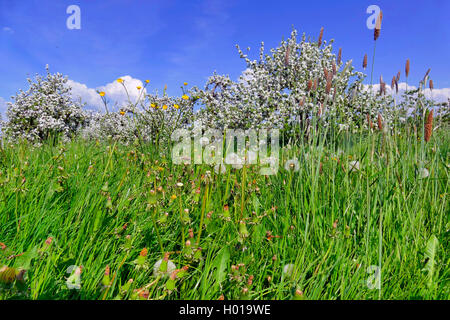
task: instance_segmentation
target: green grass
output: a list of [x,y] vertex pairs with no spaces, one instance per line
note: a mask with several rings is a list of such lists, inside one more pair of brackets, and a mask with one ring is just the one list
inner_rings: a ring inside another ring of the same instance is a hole
[[[0,150],[0,243],[0,265],[26,270],[25,278],[8,284],[4,271],[0,292],[0,299],[122,299],[139,298],[162,299],[217,299],[222,295],[227,299],[295,299],[300,289],[306,299],[446,299],[450,296],[448,179],[449,175],[449,133],[445,130],[425,144],[408,134],[384,136],[380,133],[364,136],[337,137],[336,143],[304,144],[283,150],[279,173],[272,176],[260,176],[257,165],[238,170],[228,168],[227,173],[219,175],[208,165],[172,165],[169,152],[162,154],[150,146],[126,146],[78,141],[53,146],[47,143],[37,148],[24,143],[12,146],[6,145]],[[169,251],[170,259],[179,268],[190,266],[186,274],[172,282],[167,278],[153,276],[153,265]],[[82,266],[81,289],[68,289],[66,282],[70,265]],[[368,288],[367,282],[374,274],[366,272],[368,268],[381,263],[381,290]],[[297,173],[284,170],[284,161],[296,155],[301,167]],[[360,161],[360,171],[349,172],[349,160]],[[101,285],[103,280],[106,266],[110,267],[109,286]],[[429,177],[421,178],[418,173],[423,163],[429,171]],[[293,272],[282,273],[286,264],[294,264]],[[138,257],[145,247],[149,254]],[[184,246],[188,239],[192,248]]]

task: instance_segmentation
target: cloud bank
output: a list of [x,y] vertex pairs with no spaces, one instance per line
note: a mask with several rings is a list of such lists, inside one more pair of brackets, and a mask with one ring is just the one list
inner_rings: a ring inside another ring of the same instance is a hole
[[143,95],[147,93],[145,89],[138,90],[137,87],[143,88],[144,86],[143,82],[128,75],[121,77],[119,77],[125,81],[123,83],[127,89],[124,89],[123,85],[116,81],[107,84],[96,88],[90,88],[83,84],[69,79],[67,83],[72,89],[71,93],[74,100],[80,100],[86,104],[86,109],[101,112],[105,112],[105,107],[101,98],[97,92],[105,92],[105,97],[108,104],[108,111],[116,111],[128,104],[128,98],[134,104],[138,99],[141,91],[143,90]]
[[[436,88],[431,90],[427,87],[423,92],[426,98],[431,99],[437,103],[448,102],[450,98],[450,88]],[[403,82],[398,84],[399,90],[398,94],[396,94],[396,90],[391,89],[390,85],[386,84],[386,95],[393,95],[399,100],[401,96],[406,90],[406,84],[407,83]],[[374,93],[380,91],[380,84],[374,84],[372,89]],[[416,86],[408,85],[408,91],[412,90],[416,90],[417,88]],[[369,85],[365,85],[366,90],[370,88]]]

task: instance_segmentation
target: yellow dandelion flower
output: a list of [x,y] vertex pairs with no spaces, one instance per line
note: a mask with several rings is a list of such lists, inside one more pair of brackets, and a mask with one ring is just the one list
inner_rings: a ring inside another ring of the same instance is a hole
[[176,109],[179,109],[179,105],[175,104],[173,107]]
[[121,116],[125,115],[125,111],[121,110],[120,113],[120,115],[123,115]]
[[103,97],[105,96],[105,92],[101,91],[103,92],[99,92],[99,94],[102,98]]
[[156,104],[152,103],[151,102],[151,107],[154,108],[156,107]]
[[162,109],[163,108],[165,110],[169,107],[167,105],[163,105]]
[[187,100],[189,99],[189,96],[185,94],[182,96],[182,99]]
[[171,200],[175,200],[177,197],[174,193],[171,197]]
[[117,80],[118,83],[123,83],[123,79],[120,78],[118,79]]
[[146,80],[144,81],[148,84],[150,81],[151,80]]
[[184,86],[187,86],[189,84],[186,82],[184,82]]
[[143,88],[140,86],[135,87],[138,89],[136,90],[141,90]]

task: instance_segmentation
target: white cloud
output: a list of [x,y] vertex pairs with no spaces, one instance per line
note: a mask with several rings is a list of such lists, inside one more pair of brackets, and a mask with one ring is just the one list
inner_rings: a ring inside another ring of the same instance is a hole
[[[423,92],[427,98],[431,99],[438,103],[444,102],[448,102],[450,98],[450,88],[436,88],[431,91],[428,87]],[[386,94],[390,95],[393,94],[397,97],[400,98],[403,93],[405,92],[406,88],[406,84],[407,83],[403,82],[398,84],[399,90],[398,94],[394,93],[397,91],[391,89],[390,85],[386,83]],[[372,88],[373,92],[378,92],[380,88],[380,84],[374,84]],[[408,91],[417,89],[417,86],[408,85]],[[370,85],[365,85],[365,88],[369,89]]]
[[[72,88],[72,97],[77,101],[80,97],[82,101],[86,103],[86,108],[104,113],[105,108],[101,98],[97,92],[97,91],[101,91],[105,92],[105,97],[107,101],[109,111],[116,111],[128,103],[128,98],[127,93],[123,86],[116,81],[107,84],[96,88],[88,88],[85,84],[79,83],[69,79],[67,84]],[[143,88],[144,84],[141,80],[135,79],[128,75],[119,77],[124,80],[124,84],[128,92],[129,97],[132,103],[134,103],[139,99],[140,91],[136,88],[139,86]],[[147,93],[145,89],[140,90],[144,90],[143,94]]]
[[12,28],[8,27],[4,27],[3,26],[2,31],[7,33],[12,34],[14,33],[14,30]]

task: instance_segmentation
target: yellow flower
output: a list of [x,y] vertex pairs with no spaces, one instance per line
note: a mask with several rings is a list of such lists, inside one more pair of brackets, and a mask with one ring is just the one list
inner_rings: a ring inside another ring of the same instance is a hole
[[120,78],[118,79],[117,80],[118,83],[123,83],[123,79]]
[[189,96],[185,94],[182,96],[182,99],[187,100],[189,99]]
[[149,80],[145,80],[146,83],[149,83],[151,81]]
[[163,108],[165,110],[169,107],[167,105],[163,105],[162,109]]
[[186,82],[184,82],[184,86],[187,86],[189,84]]
[[140,86],[135,87],[138,89],[136,90],[141,90],[143,88]]
[[103,92],[99,92],[99,94],[101,97],[105,96],[105,92],[101,91]]
[[156,107],[156,104],[152,103],[151,102],[151,107],[154,108]]
[[171,197],[171,200],[175,200],[177,197],[174,193]]
[[120,113],[120,115],[123,115],[121,116],[125,115],[125,111],[121,110]]
[[179,109],[179,105],[175,104],[174,107],[175,109]]

